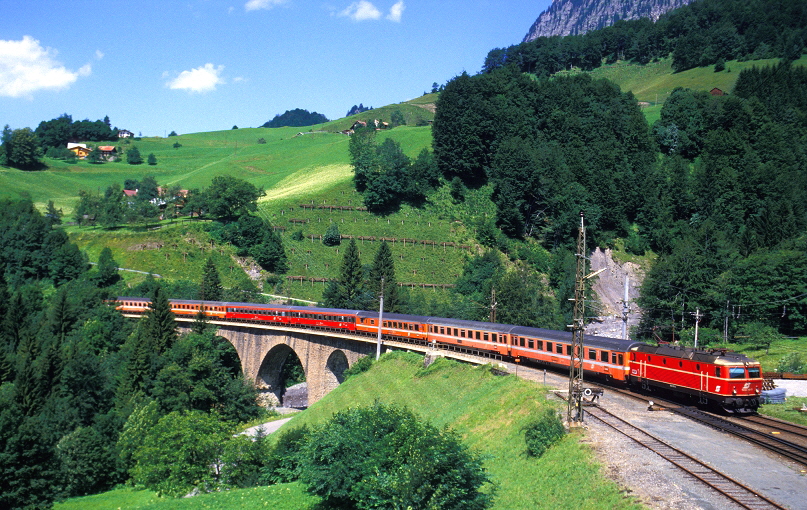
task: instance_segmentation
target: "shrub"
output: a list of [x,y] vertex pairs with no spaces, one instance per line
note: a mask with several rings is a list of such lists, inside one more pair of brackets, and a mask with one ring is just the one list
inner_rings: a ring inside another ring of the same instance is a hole
[[289,483],[297,480],[300,475],[300,467],[302,460],[302,451],[311,433],[311,429],[306,425],[281,432],[268,456],[266,463],[261,470],[259,481],[262,484]]
[[333,222],[328,228],[323,238],[323,244],[327,246],[335,246],[341,244],[341,236],[337,224]]
[[304,235],[302,230],[299,230],[292,233],[291,238],[292,240],[297,241],[301,241],[304,239]]
[[478,490],[490,481],[482,465],[482,460],[462,444],[459,435],[447,429],[441,430],[419,420],[417,416],[406,408],[376,402],[372,406],[341,411],[312,433],[303,450],[303,458],[300,468],[300,479],[308,485],[308,490],[320,496],[329,507],[346,508],[446,508],[481,509],[491,506],[492,496]]
[[258,144],[266,144],[266,140],[263,138],[259,138],[257,141]]
[[524,427],[525,439],[528,454],[534,457],[540,457],[550,447],[561,439],[565,434],[565,429],[560,419],[555,410],[551,408],[547,408],[534,420]]
[[364,356],[359,358],[355,363],[346,370],[345,370],[343,374],[346,379],[352,376],[358,375],[369,370],[374,362],[374,358],[370,356]]
[[796,352],[789,353],[779,360],[776,371],[780,373],[792,373],[797,374],[803,372],[804,366],[800,354]]

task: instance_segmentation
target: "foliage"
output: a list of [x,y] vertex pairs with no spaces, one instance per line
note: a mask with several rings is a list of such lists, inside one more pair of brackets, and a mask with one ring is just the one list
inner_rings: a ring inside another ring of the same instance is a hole
[[377,300],[383,291],[384,301],[384,311],[394,313],[402,313],[404,305],[399,290],[395,273],[395,265],[390,246],[386,241],[382,241],[376,253],[373,263],[368,275],[368,288],[375,296]]
[[152,153],[150,153],[147,158],[147,163],[152,166],[156,165],[157,164],[157,160],[156,156]]
[[204,489],[215,486],[218,480],[215,473],[211,472],[211,466],[215,465],[221,457],[223,445],[231,435],[229,427],[213,415],[196,411],[183,412],[173,412],[163,417],[144,435],[142,446],[134,452],[135,465],[132,471],[133,477],[136,482],[161,494],[172,496],[183,496],[195,488]]
[[368,309],[371,298],[364,282],[364,275],[355,240],[351,239],[345,251],[341,267],[339,280],[331,281],[323,295],[324,306],[332,308],[355,309]]
[[362,356],[351,366],[343,372],[345,379],[365,372],[371,368],[375,360],[372,356]]
[[540,457],[554,444],[561,440],[565,434],[565,428],[557,412],[551,408],[546,408],[532,421],[523,428],[528,454],[534,457]]
[[338,224],[333,223],[328,226],[322,241],[325,246],[336,246],[341,244],[341,236],[339,231]]
[[350,116],[362,113],[373,109],[372,106],[368,107],[366,107],[362,104],[361,103],[358,105],[354,105],[350,108],[346,114],[346,117],[350,117]]
[[128,164],[133,165],[137,165],[142,164],[143,160],[139,150],[137,147],[134,146],[126,151],[126,160]]
[[247,181],[227,175],[221,175],[213,178],[211,183],[204,193],[207,212],[215,218],[231,220],[243,215],[257,210],[257,200],[266,193]]
[[391,125],[394,127],[407,124],[405,118],[403,114],[400,110],[396,110],[391,114],[390,121]]
[[219,301],[222,299],[223,289],[221,285],[221,280],[219,274],[212,257],[209,257],[205,265],[203,272],[203,278],[200,286],[199,295],[199,299],[210,301]]
[[[546,76],[574,67],[591,71],[605,63],[628,60],[643,64],[672,54],[673,69],[678,72],[695,67],[715,64],[722,60],[781,57],[787,59],[799,58],[804,47],[802,27],[797,20],[804,16],[805,6],[764,0],[705,0],[667,12],[654,23],[648,19],[621,21],[602,29],[590,31],[583,35],[542,37],[505,48],[493,48],[484,60],[482,71],[488,73],[509,65],[515,65],[523,72]],[[747,12],[760,13],[750,21]]]
[[580,211],[584,211],[587,223],[594,232],[609,231],[623,232],[636,215],[640,197],[638,176],[645,175],[653,162],[652,141],[647,135],[646,123],[633,97],[606,80],[593,80],[587,75],[563,76],[548,80],[532,80],[511,66],[473,77],[464,74],[451,80],[439,97],[433,129],[435,159],[443,176],[451,181],[456,203],[463,194],[456,178],[472,189],[490,183],[494,189],[492,198],[497,207],[497,225],[510,237],[532,236],[544,239],[549,246],[568,245],[573,242]]
[[16,129],[10,130],[6,124],[2,138],[2,145],[0,145],[0,152],[4,153],[5,157],[4,164],[16,168],[23,170],[36,170],[42,168],[42,163],[43,151],[40,145],[40,142],[35,133],[29,128]]
[[264,235],[261,243],[253,246],[249,249],[249,253],[262,268],[270,272],[282,274],[288,271],[288,265],[286,253],[280,236],[275,230],[267,230]]
[[65,113],[54,119],[40,122],[35,132],[43,147],[64,147],[68,142],[77,140],[98,142],[99,141],[112,141],[117,140],[118,128],[112,128],[108,117],[95,121],[83,120],[74,122],[71,115]]
[[801,355],[798,353],[793,352],[786,355],[780,359],[776,369],[777,373],[786,373],[784,372],[799,374],[803,372],[805,368]]
[[293,110],[288,110],[282,114],[275,115],[273,119],[259,126],[265,128],[278,128],[286,126],[291,127],[296,127],[309,126],[328,122],[327,116],[317,113],[297,108]]
[[278,437],[267,457],[265,466],[261,467],[260,482],[265,484],[288,483],[299,479],[301,465],[304,461],[303,450],[311,434],[311,429],[307,425],[303,425],[278,432]]
[[421,421],[415,414],[405,408],[377,403],[369,407],[351,409],[339,412],[329,421],[313,431],[304,448],[304,454],[300,471],[302,480],[308,484],[310,491],[322,497],[328,504],[358,508],[398,507],[427,508],[488,508],[492,497],[478,490],[489,480],[479,457],[462,444],[459,435],[447,429],[441,430]]

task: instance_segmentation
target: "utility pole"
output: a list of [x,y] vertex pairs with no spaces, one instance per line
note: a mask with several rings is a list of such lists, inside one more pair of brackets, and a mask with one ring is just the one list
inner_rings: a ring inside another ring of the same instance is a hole
[[568,426],[579,425],[583,420],[582,398],[583,394],[583,365],[584,347],[583,343],[584,331],[585,309],[586,247],[584,219],[583,212],[580,212],[580,226],[578,232],[577,255],[577,262],[574,303],[572,352],[570,358],[569,384],[567,418]]
[[624,288],[622,316],[623,321],[622,328],[622,339],[626,340],[628,339],[627,332],[628,317],[629,311],[628,301],[629,297],[628,295],[629,291],[629,277],[626,273],[624,283]]
[[729,305],[729,300],[727,300],[725,316],[724,321],[724,344],[728,344],[728,327],[729,313],[728,309]]
[[384,276],[381,279],[380,302],[379,306],[378,329],[377,342],[376,357],[376,361],[380,358],[381,352],[382,335],[383,317]]
[[696,307],[696,311],[694,314],[696,322],[695,325],[695,333],[694,344],[694,348],[697,348],[698,344],[698,331],[699,323],[700,319],[702,316],[699,311],[699,306],[697,309]]
[[497,303],[495,295],[495,288],[492,288],[491,303],[491,307],[490,322],[495,324],[496,320],[496,311]]

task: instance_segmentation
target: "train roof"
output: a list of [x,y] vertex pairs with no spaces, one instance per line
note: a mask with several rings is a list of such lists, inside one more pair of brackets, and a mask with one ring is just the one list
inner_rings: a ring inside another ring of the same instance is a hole
[[[584,346],[607,350],[626,351],[636,346],[645,345],[641,342],[617,338],[605,337],[593,335],[584,335],[583,340]],[[521,326],[517,326],[510,333],[530,338],[566,342],[570,343],[573,339],[573,335],[571,332]]]
[[715,349],[705,350],[682,346],[668,345],[653,346],[644,344],[636,349],[639,352],[676,358],[687,359],[706,363],[725,364],[747,363],[756,361],[743,354],[723,349]]
[[[358,315],[361,311],[353,309],[323,308],[321,307],[310,307],[299,305],[269,304],[242,302],[231,302],[217,301],[195,300],[169,299],[170,303],[183,304],[205,304],[205,306],[242,307],[246,308],[259,309],[290,310],[310,310],[313,312],[322,312],[331,313],[339,315]],[[150,302],[150,298],[130,297],[118,297],[118,300],[139,301]]]

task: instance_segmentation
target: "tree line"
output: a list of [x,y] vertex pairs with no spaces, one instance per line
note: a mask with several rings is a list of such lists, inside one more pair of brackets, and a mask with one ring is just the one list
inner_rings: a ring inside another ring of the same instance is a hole
[[[611,83],[584,75],[534,79],[512,66],[473,76],[462,74],[449,82],[439,97],[433,129],[433,145],[439,186],[460,204],[468,190],[488,190],[496,209],[493,221],[472,218],[480,244],[503,250],[510,259],[499,271],[493,259],[469,259],[457,290],[476,280],[476,291],[467,290],[443,304],[434,303],[433,314],[479,319],[491,316],[491,305],[508,280],[491,274],[507,275],[524,260],[524,269],[548,276],[549,288],[537,285],[529,296],[541,296],[547,304],[534,306],[541,318],[516,315],[510,319],[502,306],[496,320],[556,327],[568,323],[574,246],[580,210],[584,212],[590,240],[605,248],[621,238],[627,252],[641,255],[651,250],[660,256],[647,276],[640,303],[645,315],[638,333],[644,339],[694,327],[692,312],[706,313],[701,325],[732,337],[764,326],[788,335],[807,332],[807,277],[804,272],[807,174],[805,107],[807,72],[784,61],[776,66],[742,71],[731,94],[720,96],[681,88],[674,90],[653,127],[648,126],[634,98]],[[358,189],[362,162],[354,157]],[[542,248],[529,248],[534,241]]]
[[655,23],[646,18],[628,21],[620,20],[611,26],[589,32],[583,35],[542,37],[505,48],[495,48],[487,54],[482,69],[485,73],[509,65],[515,65],[523,72],[546,76],[575,67],[590,71],[606,63],[627,60],[643,64],[672,55],[673,70],[678,71],[714,64],[721,69],[728,60],[778,58],[793,60],[800,58],[807,39],[807,33],[803,21],[807,12],[807,4],[785,0],[700,0],[663,14]]

